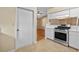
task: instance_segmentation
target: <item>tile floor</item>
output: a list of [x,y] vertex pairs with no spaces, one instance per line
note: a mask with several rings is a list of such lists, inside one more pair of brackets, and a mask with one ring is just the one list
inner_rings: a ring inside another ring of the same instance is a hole
[[72,48],[68,47],[67,47],[52,41],[48,39],[44,40],[40,40],[38,43],[31,45],[30,45],[26,47],[26,46],[22,48],[17,49],[16,52],[76,52],[78,51]]

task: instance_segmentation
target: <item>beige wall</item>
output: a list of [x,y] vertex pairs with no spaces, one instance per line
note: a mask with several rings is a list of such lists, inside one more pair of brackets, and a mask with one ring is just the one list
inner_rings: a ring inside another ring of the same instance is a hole
[[10,36],[6,35],[7,34],[0,33],[0,52],[9,51],[13,50],[14,48],[15,50],[15,39]]
[[[0,26],[2,34],[1,32],[0,35],[0,51],[9,51],[15,49],[15,45],[16,33],[16,27],[17,23],[16,16],[17,18],[16,11],[16,6],[15,8],[11,7],[3,7],[5,8],[0,8]],[[34,35],[33,42],[35,42],[36,44],[37,38],[37,30],[36,32],[37,28],[37,8],[35,7],[23,7],[34,11],[34,27],[33,31],[34,29],[33,33],[34,31]]]
[[46,16],[43,17],[38,19],[37,22],[37,28],[42,29],[44,29],[46,24],[48,24],[49,21],[48,20]]
[[0,7],[0,27],[1,31],[0,36],[0,51],[9,51],[13,49],[15,49],[15,43],[16,33],[15,28],[16,30],[16,23],[15,25],[16,21],[15,23],[16,19],[16,8],[10,7],[2,7],[4,8]]
[[8,35],[12,37],[15,37],[15,25],[16,13],[16,8],[6,7],[2,7],[4,8],[0,7],[0,24],[1,32]]
[[48,21],[47,17],[44,17],[42,20],[42,26],[45,27],[46,25],[46,23],[47,25],[49,21]]
[[39,18],[37,20],[37,27],[38,29],[42,29],[42,20],[43,19]]

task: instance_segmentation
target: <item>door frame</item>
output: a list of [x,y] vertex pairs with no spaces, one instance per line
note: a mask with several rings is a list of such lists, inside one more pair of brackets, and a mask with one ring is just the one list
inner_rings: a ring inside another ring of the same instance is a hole
[[[33,29],[32,36],[34,39],[34,32],[33,34],[34,30],[34,11],[29,9],[26,7],[27,8],[21,7],[16,7],[16,31],[15,29],[16,34],[15,47],[15,49],[19,49],[16,47],[16,40],[18,40],[18,31],[17,31],[19,23],[18,25],[18,17],[17,19],[18,12],[17,14],[18,8],[24,10],[28,11],[33,13],[32,26]],[[33,44],[33,39],[32,42]]]

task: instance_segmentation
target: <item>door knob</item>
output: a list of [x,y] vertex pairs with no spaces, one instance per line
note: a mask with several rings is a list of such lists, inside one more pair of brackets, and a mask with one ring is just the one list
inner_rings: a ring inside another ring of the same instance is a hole
[[19,29],[16,30],[19,31]]

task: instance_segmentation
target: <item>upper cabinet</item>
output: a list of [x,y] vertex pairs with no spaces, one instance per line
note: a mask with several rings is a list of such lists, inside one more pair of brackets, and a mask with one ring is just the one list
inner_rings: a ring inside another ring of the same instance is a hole
[[48,13],[48,17],[49,21],[51,19],[53,19],[53,15],[50,13],[49,15]]
[[77,22],[79,26],[79,8],[73,8],[75,9],[70,9],[70,17],[77,17],[78,18],[78,22]]
[[79,8],[72,8],[74,9],[70,9],[70,17],[79,17]]
[[79,8],[71,8],[69,9],[60,11],[53,13],[49,13],[48,15],[48,19],[55,19],[61,17],[63,17],[61,18],[69,16],[72,17],[78,17],[79,19]]
[[69,16],[69,10],[64,10],[59,12],[53,13],[48,14],[48,18],[49,20],[52,19],[56,19],[62,17]]
[[79,17],[79,8],[75,7],[76,8],[72,8],[64,10],[51,13],[48,14],[48,18],[50,22],[50,24],[58,25],[62,24],[66,24],[75,25],[78,23],[79,26],[79,20],[77,20]]
[[69,16],[69,10],[65,10],[55,13],[55,17],[57,18],[67,16]]

